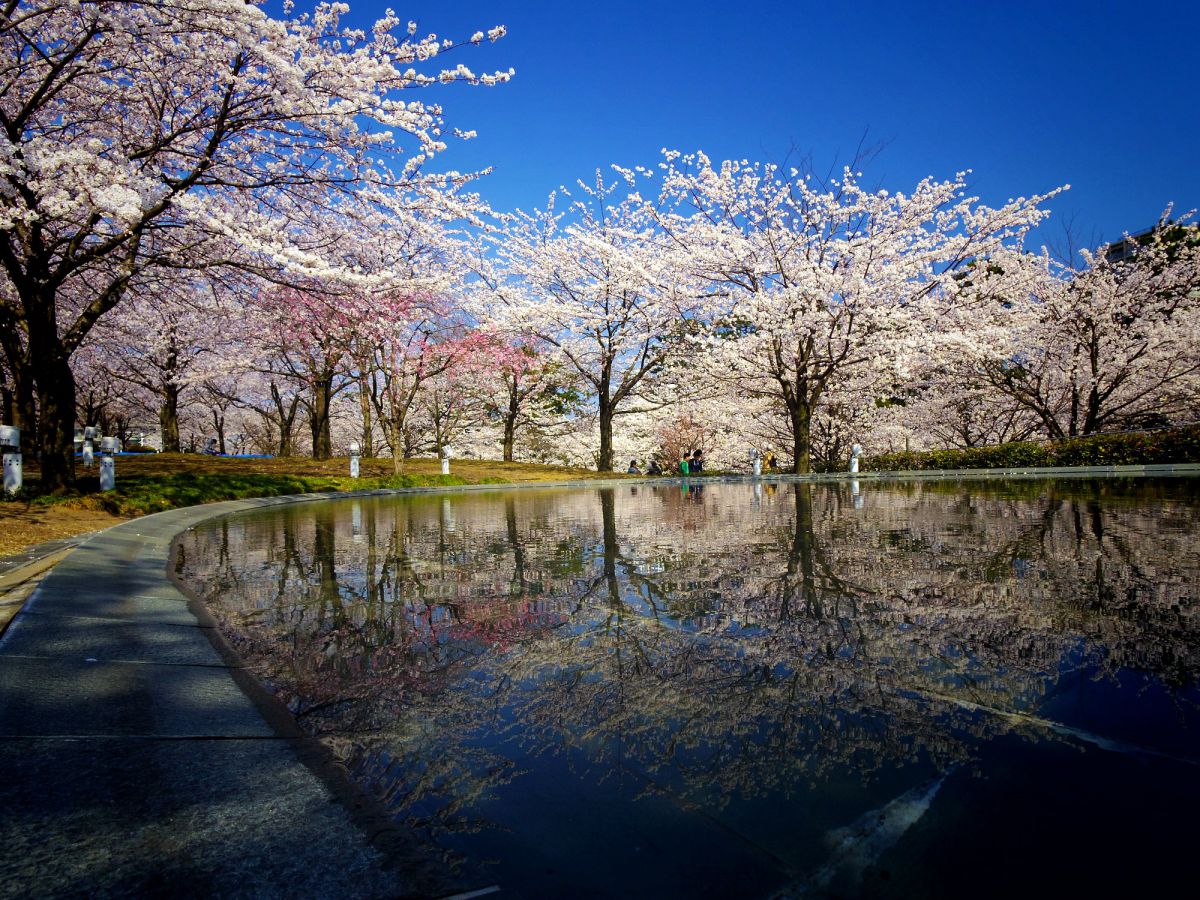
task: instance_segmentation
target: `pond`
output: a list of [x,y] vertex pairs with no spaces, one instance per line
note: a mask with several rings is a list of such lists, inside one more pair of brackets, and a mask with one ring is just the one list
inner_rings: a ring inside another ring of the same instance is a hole
[[498,884],[514,897],[924,897],[1160,893],[1192,880],[1200,793],[1200,482],[1181,478],[1077,481],[673,484],[408,495],[299,504],[215,520],[180,537],[178,571],[182,582],[205,600],[241,653],[311,732],[326,741],[358,780],[465,885]]

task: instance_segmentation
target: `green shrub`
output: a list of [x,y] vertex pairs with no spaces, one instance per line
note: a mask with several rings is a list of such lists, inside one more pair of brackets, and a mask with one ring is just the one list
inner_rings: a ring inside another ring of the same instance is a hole
[[1200,463],[1200,425],[1173,430],[1139,433],[1098,435],[1045,444],[1015,442],[985,447],[888,454],[864,458],[862,466],[863,471],[1018,468],[1069,466],[1093,466]]

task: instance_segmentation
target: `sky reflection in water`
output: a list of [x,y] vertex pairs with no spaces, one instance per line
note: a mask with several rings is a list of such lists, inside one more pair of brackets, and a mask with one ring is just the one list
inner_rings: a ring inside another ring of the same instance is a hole
[[1194,479],[940,484],[632,486],[333,501],[232,517],[189,532],[181,541],[180,573],[309,730],[325,738],[366,785],[459,871],[464,885],[496,881],[518,897],[946,896],[1165,889],[1189,873],[1200,787],[1199,509]]

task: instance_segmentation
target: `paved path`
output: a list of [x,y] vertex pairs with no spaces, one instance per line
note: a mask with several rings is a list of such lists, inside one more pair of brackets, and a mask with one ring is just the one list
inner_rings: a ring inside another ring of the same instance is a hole
[[403,835],[376,814],[316,743],[302,736],[282,706],[241,669],[203,610],[192,607],[166,576],[173,536],[198,521],[226,512],[288,501],[251,500],[173,511],[128,522],[89,538],[46,576],[0,640],[0,896],[437,897],[465,887],[447,883],[436,866],[411,855]]

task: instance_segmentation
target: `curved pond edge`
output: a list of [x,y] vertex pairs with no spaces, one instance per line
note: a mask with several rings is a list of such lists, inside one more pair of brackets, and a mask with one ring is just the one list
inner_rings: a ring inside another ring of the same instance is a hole
[[[181,533],[205,521],[251,510],[302,503],[407,494],[497,492],[651,484],[1199,476],[1200,464],[844,473],[804,475],[648,477],[350,491],[239,500],[173,510],[125,522],[89,537],[48,573],[0,640],[0,761],[8,774],[0,798],[7,813],[0,831],[8,851],[0,871],[8,883],[47,892],[160,893],[183,877],[200,894],[292,895],[299,884],[314,895],[447,897],[468,888],[492,891],[496,886],[452,884],[435,862],[416,854],[415,842],[354,784],[323,743],[302,733],[285,706],[251,673],[224,639],[206,607],[174,578],[175,543]],[[80,851],[80,833],[88,834],[88,850]]]

